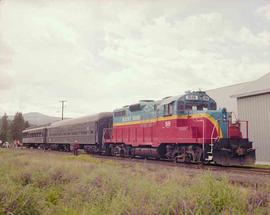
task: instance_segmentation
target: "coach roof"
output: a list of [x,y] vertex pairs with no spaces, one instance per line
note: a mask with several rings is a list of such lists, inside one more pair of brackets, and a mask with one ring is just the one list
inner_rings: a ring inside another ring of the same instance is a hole
[[36,131],[41,130],[46,128],[48,126],[38,126],[34,127],[31,127],[24,130],[23,129],[23,133],[28,132]]
[[94,122],[105,117],[112,117],[112,113],[110,112],[103,112],[93,115],[85,116],[73,119],[69,119],[55,122],[51,124],[48,128],[57,127],[72,125],[77,124],[85,123],[90,122]]

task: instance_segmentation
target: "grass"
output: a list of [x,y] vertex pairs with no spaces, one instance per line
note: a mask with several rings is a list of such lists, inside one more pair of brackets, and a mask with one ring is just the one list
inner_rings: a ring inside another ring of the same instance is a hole
[[256,165],[252,165],[252,167],[260,168],[265,169],[263,168],[268,168],[266,169],[270,168],[270,165],[266,164],[254,164]]
[[225,176],[218,179],[208,172],[198,176],[191,175],[179,168],[162,168],[157,166],[113,161],[94,158],[88,155],[82,155],[75,157],[69,154],[58,154],[45,152],[14,150],[8,150],[0,149],[0,214],[19,214],[24,215],[46,214],[69,215],[104,214],[198,214],[269,214],[269,196],[270,190],[268,186],[262,190],[255,190],[250,187],[243,187],[230,184]]

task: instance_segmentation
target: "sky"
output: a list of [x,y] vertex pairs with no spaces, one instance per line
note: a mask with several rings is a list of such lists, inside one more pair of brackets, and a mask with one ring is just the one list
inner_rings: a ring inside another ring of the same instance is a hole
[[65,117],[75,117],[105,111],[110,111],[128,104],[135,103],[143,99],[160,99],[167,96],[180,95],[189,90],[206,90],[254,80],[269,72],[270,68],[270,1],[262,0],[229,0],[225,1],[209,0],[161,0],[116,0],[112,1],[104,0],[0,0],[0,116],[4,113],[13,114],[18,111],[25,113],[30,112],[39,112],[54,116],[61,116],[61,105],[60,100],[67,100],[65,111]]

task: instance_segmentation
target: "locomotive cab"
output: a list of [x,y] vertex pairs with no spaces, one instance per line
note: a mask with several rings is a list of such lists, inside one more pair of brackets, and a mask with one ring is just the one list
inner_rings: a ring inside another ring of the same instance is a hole
[[216,110],[217,108],[216,102],[211,98],[204,92],[203,91],[199,91],[197,92],[187,92],[187,94],[183,96],[180,97],[177,101],[177,111],[179,114],[188,113],[192,112],[192,111],[196,112],[199,111]]
[[187,124],[192,129],[196,131],[192,138],[202,137],[203,140],[204,156],[205,161],[209,162],[213,162],[217,164],[228,166],[237,165],[249,165],[255,163],[255,149],[252,148],[252,142],[249,141],[248,136],[248,122],[244,121],[240,121],[232,122],[231,113],[227,112],[226,108],[221,109],[217,109],[217,103],[205,93],[205,92],[200,91],[195,92],[186,92],[188,93],[177,100],[177,114],[187,115],[189,120]]

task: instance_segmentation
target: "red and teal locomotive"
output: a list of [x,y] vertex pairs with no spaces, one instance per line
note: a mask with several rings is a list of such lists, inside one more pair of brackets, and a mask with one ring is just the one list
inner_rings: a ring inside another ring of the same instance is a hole
[[[221,109],[217,109],[216,102],[203,91],[198,91],[194,92],[188,92],[184,95],[173,97],[167,97],[159,101],[147,100],[143,100],[136,104],[128,105],[113,112],[113,124],[112,128],[104,130],[103,147],[106,153],[110,155],[129,157],[144,157],[149,158],[173,160],[177,162],[200,163],[213,163],[223,165],[242,165],[253,164],[255,161],[255,149],[252,148],[252,144],[249,140],[246,133],[246,137],[242,136],[242,131],[240,125],[240,121],[232,122],[231,113],[227,112],[225,108]],[[246,131],[248,126],[246,122]]]

